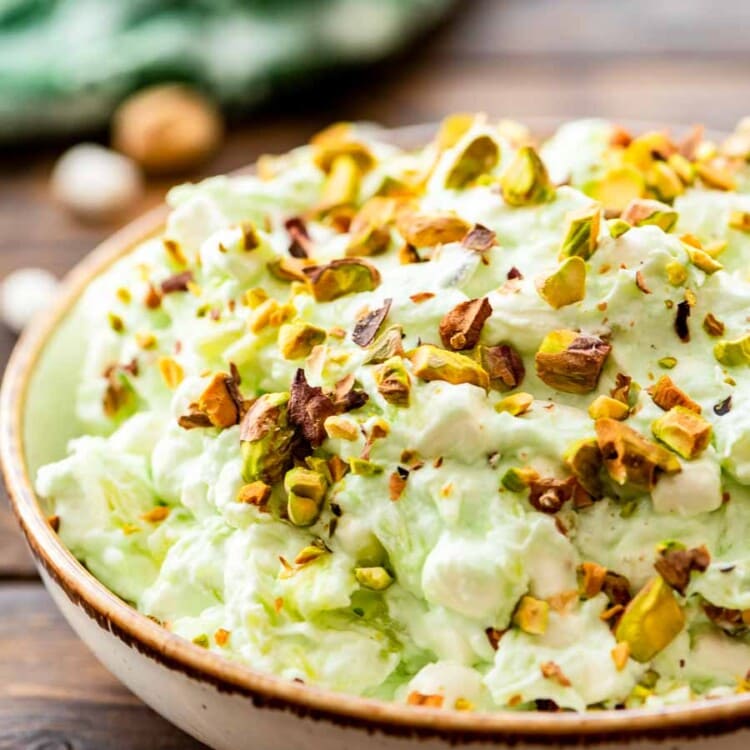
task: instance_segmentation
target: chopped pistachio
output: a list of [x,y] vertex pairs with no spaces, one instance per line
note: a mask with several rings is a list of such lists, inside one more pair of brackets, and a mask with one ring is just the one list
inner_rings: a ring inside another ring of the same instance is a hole
[[580,590],[582,595],[588,599],[595,597],[601,592],[607,573],[607,568],[594,562],[586,561],[581,564],[579,570],[581,577]]
[[158,359],[157,363],[162,379],[167,387],[173,390],[181,383],[184,377],[184,371],[181,365],[175,360],[169,357],[163,356]]
[[310,290],[317,302],[325,302],[334,300],[347,294],[372,291],[380,285],[380,274],[375,267],[363,260],[355,258],[340,258],[332,261],[326,265],[306,268],[305,273]]
[[750,212],[739,210],[731,210],[729,216],[728,224],[730,228],[747,233],[750,232]]
[[222,428],[227,428],[238,423],[240,419],[240,400],[231,376],[226,373],[215,373],[209,383],[197,400],[197,409],[207,416],[212,426]]
[[626,164],[611,169],[602,177],[584,186],[584,192],[602,204],[606,209],[620,212],[633,200],[643,196],[646,188],[644,178],[639,170],[630,165]]
[[643,587],[627,606],[615,631],[616,641],[628,643],[631,657],[640,663],[647,663],[672,642],[685,626],[685,616],[672,590],[660,576],[656,576]]
[[397,226],[405,241],[414,248],[432,247],[437,245],[461,241],[471,228],[470,224],[453,212],[418,213],[406,211],[401,213],[397,221]]
[[456,351],[464,350],[473,348],[478,342],[483,325],[492,312],[492,308],[487,297],[462,302],[449,311],[442,319],[439,325],[439,331],[443,345],[447,348]]
[[402,360],[400,357],[392,357],[378,367],[374,374],[374,378],[379,392],[386,401],[396,406],[408,407],[410,398],[411,380]]
[[349,441],[356,441],[360,433],[356,424],[348,418],[342,415],[333,415],[326,418],[324,422],[324,428],[328,437],[334,439],[341,439]]
[[568,448],[563,456],[563,461],[587,493],[595,498],[602,497],[602,485],[600,476],[602,465],[602,455],[597,440],[593,438],[577,440]]
[[377,591],[381,591],[387,589],[393,582],[393,578],[383,566],[374,566],[372,567],[361,567],[355,568],[355,576],[357,581],[362,587]]
[[548,624],[549,608],[549,604],[545,601],[528,596],[523,596],[513,616],[513,621],[520,629],[529,634],[534,635],[542,635],[546,632]]
[[619,671],[623,671],[625,668],[630,657],[630,646],[628,642],[624,641],[617,644],[611,651],[611,655],[616,668]]
[[608,227],[610,235],[613,239],[616,239],[628,232],[632,227],[629,223],[619,218],[608,221]]
[[684,284],[687,279],[687,270],[682,264],[677,261],[671,261],[666,264],[665,269],[667,274],[667,278],[670,284],[674,286],[680,286]]
[[293,360],[308,356],[314,347],[324,343],[326,339],[326,331],[307,322],[298,321],[284,324],[279,328],[278,339],[278,346],[283,357],[288,360]]
[[538,293],[549,305],[556,309],[581,301],[585,298],[586,276],[586,266],[584,260],[577,255],[566,258],[554,273],[540,282],[537,286]]
[[482,345],[477,346],[474,353],[477,360],[484,370],[488,373],[490,380],[490,388],[501,391],[511,390],[520,386],[525,376],[525,368],[520,354],[510,344],[499,344],[501,345],[487,347]]
[[405,353],[402,346],[403,330],[400,325],[393,325],[386,329],[368,348],[368,354],[363,364],[380,364],[395,356],[401,356]]
[[111,329],[117,333],[121,333],[125,330],[125,326],[123,321],[121,317],[113,312],[108,312],[108,321]]
[[441,349],[432,345],[421,345],[408,354],[415,376],[427,381],[440,380],[453,384],[469,383],[487,389],[489,388],[489,375],[480,365],[470,358],[462,354]]
[[634,488],[650,491],[655,486],[660,473],[675,474],[681,471],[680,462],[672,453],[661,446],[648,440],[644,436],[625,424],[609,418],[602,418],[595,422],[596,434],[604,465],[611,479],[620,486],[628,485]]
[[717,361],[723,365],[730,367],[750,364],[750,334],[734,340],[720,340],[714,347],[713,353]]
[[322,546],[313,544],[303,547],[294,559],[294,564],[298,566],[304,566],[314,562],[324,556],[330,553]]
[[391,241],[391,233],[389,227],[385,226],[378,226],[373,223],[369,223],[356,232],[352,231],[349,242],[346,248],[346,255],[349,257],[362,256],[372,256],[381,254],[387,250]]
[[678,213],[668,205],[655,200],[645,199],[635,199],[630,202],[623,211],[621,218],[634,226],[639,227],[650,225],[658,226],[665,232],[669,232],[677,222]]
[[261,481],[272,485],[281,479],[291,460],[291,454],[295,436],[294,427],[289,423],[288,414],[289,393],[268,393],[260,396],[253,404],[243,418],[240,427],[241,450],[243,459],[242,476],[246,482]]
[[326,211],[340,206],[354,203],[359,193],[361,174],[357,161],[351,156],[344,154],[333,159],[330,171],[325,181],[318,209],[322,211]]
[[446,150],[456,145],[461,138],[468,132],[476,119],[476,115],[469,113],[455,113],[445,117],[442,121],[436,137],[436,143],[439,150]]
[[628,405],[617,399],[604,395],[600,395],[589,405],[588,412],[589,416],[594,420],[607,417],[617,420],[623,420],[627,418],[630,412]]
[[694,412],[699,415],[702,410],[701,406],[687,395],[686,393],[676,386],[669,376],[663,374],[658,381],[647,389],[655,404],[665,411],[668,411],[675,406],[681,406]]
[[730,171],[714,163],[702,162],[696,162],[695,169],[697,175],[707,187],[719,190],[728,191],[736,190],[736,182]]
[[530,409],[534,399],[531,394],[523,392],[517,392],[507,396],[494,405],[495,411],[499,413],[505,412],[509,413],[513,416],[519,416],[525,413]]
[[499,161],[500,150],[496,142],[487,135],[478,135],[470,141],[457,157],[446,178],[445,186],[450,189],[462,189],[482,175],[489,173]]
[[308,526],[315,522],[320,512],[320,508],[328,487],[328,483],[325,476],[318,472],[301,467],[295,467],[286,472],[284,479],[284,488],[288,494],[287,513],[292,523],[297,526]]
[[655,437],[686,459],[693,459],[706,449],[711,439],[712,429],[710,423],[698,414],[682,406],[674,406],[664,415],[655,420],[652,424],[652,431]]
[[560,259],[575,257],[579,257],[585,260],[589,259],[596,249],[600,227],[602,214],[601,207],[597,204],[590,206],[569,213],[566,217],[566,227],[564,239],[562,243],[559,255]]
[[555,192],[546,168],[543,162],[532,146],[525,145],[520,147],[513,160],[501,178],[502,195],[506,203],[512,206],[528,206],[546,202],[554,197]]
[[555,330],[546,335],[535,356],[537,374],[544,383],[560,391],[572,393],[587,393],[595,389],[604,363],[611,349],[610,345],[596,337],[583,334],[570,330]]
[[134,336],[136,344],[142,349],[147,350],[155,348],[157,341],[156,336],[150,332],[136,332],[135,336]]
[[704,318],[703,323],[703,327],[706,333],[710,336],[717,337],[723,335],[725,331],[725,326],[723,322],[716,318],[710,311]]
[[666,163],[685,185],[689,186],[692,185],[695,179],[695,169],[692,163],[686,157],[679,153],[675,153],[669,156]]
[[660,367],[664,369],[672,369],[676,366],[678,361],[675,357],[671,356],[667,356],[660,358],[657,362]]
[[[315,269],[314,262],[307,258],[298,258],[283,256],[276,260],[268,263],[267,267],[272,276],[282,281],[291,282],[296,281],[307,282],[307,277],[305,274],[305,268]],[[248,298],[248,303],[251,308],[258,306],[268,298],[267,294],[263,291],[264,296],[257,304],[253,305]]]
[[698,268],[709,275],[714,273],[719,270],[723,269],[723,265],[717,261],[702,249],[693,248],[688,251],[691,262]]
[[246,291],[244,295],[244,304],[251,309],[256,309],[264,302],[269,299],[268,293],[262,287],[256,287]]
[[684,184],[674,169],[664,161],[655,161],[649,169],[646,175],[647,184],[651,191],[655,194],[657,199],[669,203],[684,192]]
[[348,459],[349,467],[353,475],[372,476],[380,474],[383,472],[383,467],[368,460],[356,457],[352,457]]
[[270,298],[254,310],[248,321],[249,329],[254,333],[258,334],[270,327],[278,327],[286,321],[291,319],[295,315],[296,311],[292,303],[280,304],[276,299]]
[[238,503],[251,504],[257,506],[264,506],[269,498],[271,493],[271,487],[263,481],[255,481],[244,485],[239,490],[236,499]]
[[210,643],[207,634],[201,634],[196,636],[192,639],[192,643],[202,648],[209,648]]
[[317,519],[320,513],[320,504],[313,499],[299,496],[293,493],[289,493],[287,501],[287,514],[292,524],[299,527],[306,527],[312,525]]
[[530,468],[516,468],[512,467],[504,473],[500,482],[506,490],[513,492],[524,492],[534,480],[539,478],[539,473]]
[[665,159],[677,150],[676,146],[671,142],[667,134],[662,131],[648,131],[633,139],[627,147],[624,156],[625,161],[642,171],[648,170],[656,161]]
[[357,141],[352,138],[353,133],[350,126],[347,132],[342,128],[337,132],[333,132],[333,127],[328,129],[313,141],[313,161],[321,170],[327,173],[331,172],[340,158],[345,157],[353,160],[361,173],[369,171],[376,163],[376,159],[366,144]]

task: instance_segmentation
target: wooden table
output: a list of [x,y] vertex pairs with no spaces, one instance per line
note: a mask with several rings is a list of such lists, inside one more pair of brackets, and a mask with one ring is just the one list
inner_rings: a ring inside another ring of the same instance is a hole
[[[453,110],[484,110],[495,115],[522,117],[526,115],[601,116],[691,123],[700,120],[714,127],[728,127],[750,110],[750,81],[746,31],[750,22],[750,4],[682,0],[664,4],[648,0],[487,0],[465,3],[433,38],[421,41],[401,59],[330,85],[323,108],[305,97],[237,126],[205,173],[220,172],[249,163],[261,152],[279,152],[300,142],[331,119],[370,119],[393,125],[433,120]],[[194,748],[200,746],[151,712],[102,669],[66,625],[43,590],[2,497],[0,508],[0,750],[69,748],[77,750]],[[40,265],[61,274],[112,230],[112,226],[84,226],[67,217],[49,201],[46,179],[58,148],[0,154],[0,276],[19,266]],[[0,330],[0,354],[3,366],[14,340],[8,333]],[[152,184],[145,204],[159,202],[166,185]]]

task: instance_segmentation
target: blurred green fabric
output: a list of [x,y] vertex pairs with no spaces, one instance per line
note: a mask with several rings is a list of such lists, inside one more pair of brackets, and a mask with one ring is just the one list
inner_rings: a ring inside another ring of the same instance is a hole
[[83,131],[104,125],[118,102],[127,94],[147,84],[162,81],[181,81],[196,84],[231,109],[247,109],[258,105],[270,95],[329,68],[378,60],[392,53],[442,16],[453,0],[0,0],[0,139],[5,142],[29,136]]

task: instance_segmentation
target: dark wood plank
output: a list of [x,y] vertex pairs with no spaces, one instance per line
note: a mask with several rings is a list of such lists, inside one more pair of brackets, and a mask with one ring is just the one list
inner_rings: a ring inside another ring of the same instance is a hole
[[40,583],[0,584],[0,745],[0,750],[15,750],[30,748],[82,750],[196,750],[203,746],[173,727],[145,706],[122,686],[98,663],[64,621]]

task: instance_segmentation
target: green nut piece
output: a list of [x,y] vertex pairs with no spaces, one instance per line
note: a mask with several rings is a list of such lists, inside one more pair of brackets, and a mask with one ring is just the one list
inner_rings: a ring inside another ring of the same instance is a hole
[[554,197],[555,191],[548,174],[546,167],[537,153],[531,146],[526,145],[521,147],[501,179],[502,194],[506,203],[512,206],[528,206],[547,202]]
[[479,364],[467,356],[459,353],[445,350],[432,345],[421,345],[412,351],[408,356],[412,363],[412,370],[416,376],[426,381],[440,380],[453,384],[469,383],[489,390],[489,375]]
[[514,416],[519,416],[527,412],[532,406],[534,399],[531,394],[524,392],[517,392],[503,398],[495,404],[495,411],[499,413],[507,412]]
[[666,414],[652,422],[652,431],[654,436],[685,459],[694,459],[707,448],[710,442],[712,433],[711,424],[703,417],[691,410],[682,406],[674,406]]
[[732,210],[729,215],[728,226],[733,229],[746,233],[750,232],[750,212],[739,210]]
[[628,605],[615,631],[617,642],[628,642],[631,657],[640,663],[647,663],[673,641],[685,626],[685,616],[671,588],[660,576],[656,576],[643,587]]
[[311,525],[319,516],[321,506],[328,487],[328,483],[324,475],[313,470],[300,467],[295,467],[287,472],[284,478],[284,488],[288,494],[287,507],[287,513],[290,520],[294,525],[302,527]]
[[324,343],[326,339],[326,331],[306,322],[293,322],[281,325],[278,334],[278,346],[283,357],[288,360],[298,359],[308,356],[314,347]]
[[361,177],[361,171],[356,160],[350,155],[342,154],[333,160],[330,171],[325,181],[318,209],[322,211],[330,210],[339,206],[349,205],[355,202],[359,193]]
[[695,169],[692,163],[684,156],[677,151],[668,157],[666,163],[685,185],[692,185],[695,179]]
[[487,135],[478,135],[461,152],[447,175],[445,186],[450,189],[462,189],[481,176],[491,171],[499,161],[500,149],[496,142]]
[[586,278],[586,268],[585,261],[577,255],[565,259],[555,272],[537,285],[537,290],[540,296],[555,310],[583,300],[585,296]]
[[664,161],[658,160],[652,164],[647,173],[647,185],[660,201],[670,202],[680,195],[684,192],[684,184],[675,170]]
[[379,392],[385,400],[396,406],[405,407],[409,406],[411,383],[410,377],[401,358],[396,356],[389,359],[375,370],[374,377]]
[[381,566],[373,567],[361,567],[355,568],[355,576],[357,581],[362,587],[376,591],[382,591],[388,588],[394,581],[393,577],[389,574],[387,570]]
[[550,332],[544,339],[535,357],[536,370],[539,378],[549,386],[564,392],[584,394],[595,389],[602,369],[611,349],[610,345],[597,337],[583,334],[570,330],[563,329]]
[[529,634],[534,635],[543,635],[546,631],[548,625],[549,609],[549,604],[545,601],[534,598],[530,596],[523,596],[513,616],[513,621],[520,629]]
[[383,467],[368,460],[357,457],[352,457],[348,459],[350,469],[353,475],[368,476],[374,476],[383,473]]
[[395,356],[401,356],[405,353],[402,346],[403,330],[400,325],[393,325],[386,329],[368,348],[368,354],[363,364],[380,364]]
[[245,482],[261,481],[271,485],[281,480],[292,459],[291,454],[296,431],[288,419],[289,392],[265,394],[259,397],[244,416],[240,425],[240,435],[243,464],[242,475]]
[[566,217],[566,230],[559,254],[560,259],[573,257],[577,256],[586,260],[594,253],[597,245],[602,213],[600,206],[596,204],[570,213]]
[[688,253],[692,264],[707,274],[710,275],[719,270],[723,269],[723,265],[712,257],[709,253],[701,249],[695,248],[689,248]]
[[377,269],[366,261],[356,258],[342,258],[331,261],[328,265],[309,267],[304,269],[308,286],[313,296],[317,302],[327,302],[349,294],[363,292],[372,291],[379,286],[381,278]]
[[287,502],[287,514],[292,524],[299,527],[306,527],[312,525],[317,519],[320,513],[320,505],[310,498],[301,497],[293,493],[290,493]]
[[669,232],[675,225],[678,219],[678,213],[669,206],[656,200],[638,199],[630,202],[623,212],[621,218],[634,226],[639,227],[654,225],[659,227],[665,232]]
[[579,484],[594,498],[601,498],[603,493],[601,478],[602,460],[601,450],[595,438],[578,440],[570,446],[563,456],[563,461],[577,479]]
[[609,234],[612,238],[616,239],[628,232],[632,227],[629,223],[619,218],[609,220],[608,225]]
[[630,412],[629,406],[621,401],[605,395],[600,395],[589,405],[588,412],[589,416],[595,420],[600,418],[607,417],[618,420],[622,420],[626,419]]
[[627,164],[610,169],[603,177],[584,185],[583,190],[586,194],[598,201],[607,209],[615,211],[622,211],[631,200],[641,197],[645,191],[645,181],[639,170],[632,166]]
[[717,361],[722,365],[730,367],[750,364],[750,334],[735,340],[720,340],[714,347],[714,355]]
[[538,472],[531,468],[527,467],[520,468],[512,467],[506,471],[501,479],[501,483],[504,488],[512,492],[523,492],[528,489],[531,482],[539,478]]

